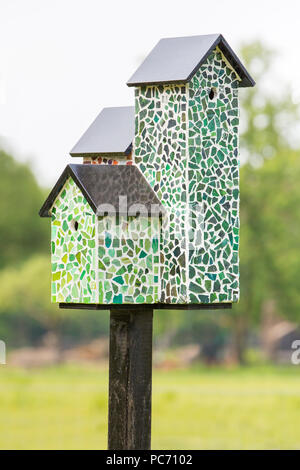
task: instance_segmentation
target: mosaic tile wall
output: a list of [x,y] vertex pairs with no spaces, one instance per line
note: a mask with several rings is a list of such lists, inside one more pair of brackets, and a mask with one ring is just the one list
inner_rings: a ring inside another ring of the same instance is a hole
[[[220,52],[215,50],[187,86],[153,86],[136,88],[135,95],[136,121],[135,125],[134,160],[162,202],[169,211],[169,235],[164,232],[161,247],[161,301],[171,303],[205,303],[238,301],[239,292],[238,253],[239,230],[238,206],[239,202],[238,175],[238,80],[236,74],[226,65]],[[189,217],[187,208],[191,208]]]
[[239,182],[238,137],[239,114],[238,97],[238,80],[236,74],[225,64],[221,52],[216,51],[209,56],[206,62],[193,77],[189,84],[189,129],[188,133],[189,151],[188,177],[189,201],[191,205],[200,204],[204,211],[203,218],[197,221],[197,217],[193,216],[194,226],[204,232],[201,244],[196,236],[189,252],[189,298],[191,302],[217,302],[238,301],[239,289],[238,249],[239,243]]
[[62,190],[56,200],[51,210],[51,251],[52,273],[51,292],[52,302],[97,303],[98,299],[96,280],[96,252],[95,229],[95,215],[72,178],[68,178]]
[[[187,107],[186,86],[152,86],[135,88],[135,111],[136,115],[134,151],[134,163],[138,166],[164,206],[168,208],[169,220],[164,223],[171,228],[167,234],[164,227],[162,228],[163,236],[161,247],[161,301],[169,303],[186,303],[186,267],[184,210],[187,199],[187,191],[184,176],[186,172],[186,118]],[[177,228],[175,237],[175,225]]]
[[158,303],[160,286],[159,275],[159,219],[155,217],[150,218],[142,217],[138,218],[112,217],[99,217],[98,224],[98,259],[99,303]]

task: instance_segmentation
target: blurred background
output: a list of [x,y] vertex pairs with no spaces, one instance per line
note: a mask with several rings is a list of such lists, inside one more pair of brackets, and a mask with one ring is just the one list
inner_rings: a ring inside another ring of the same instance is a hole
[[238,449],[261,448],[287,449],[300,447],[300,366],[291,364],[292,342],[300,339],[300,128],[300,69],[298,39],[300,5],[292,0],[280,1],[254,0],[246,5],[236,0],[208,2],[168,0],[164,2],[122,2],[74,1],[0,0],[0,337],[7,346],[7,365],[0,365],[0,449],[82,449],[106,447],[108,374],[108,342],[109,312],[67,311],[50,304],[50,222],[38,217],[38,211],[51,187],[71,158],[67,153],[103,107],[132,104],[133,92],[124,84],[136,67],[161,37],[214,33],[220,32],[241,57],[258,85],[253,89],[241,89],[240,155],[241,159],[241,243],[240,248],[241,302],[228,311],[156,311],[154,326],[153,449]]

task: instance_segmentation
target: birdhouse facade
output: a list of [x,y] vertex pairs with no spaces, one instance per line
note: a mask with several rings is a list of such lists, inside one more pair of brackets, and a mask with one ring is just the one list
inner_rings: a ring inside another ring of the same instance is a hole
[[51,210],[51,246],[52,252],[51,256],[52,272],[51,297],[53,302],[97,303],[98,299],[96,280],[97,265],[96,252],[95,225],[96,217],[80,190],[71,177],[69,177],[66,182],[62,190],[56,199]]
[[135,91],[136,129],[134,156],[135,163],[141,170],[169,214],[169,230],[162,243],[162,269],[161,273],[163,301],[178,303],[178,299],[188,303],[234,302],[238,300],[239,292],[238,250],[239,238],[239,220],[238,215],[239,193],[238,146],[238,127],[239,119],[238,96],[239,76],[227,62],[220,50],[216,48],[187,84],[150,86],[137,87]]
[[52,301],[60,303],[87,304],[166,304],[171,305],[230,304],[239,300],[239,164],[238,133],[239,117],[238,88],[254,85],[254,81],[221,35],[209,35],[161,40],[126,84],[135,88],[135,107],[105,108],[71,151],[71,157],[82,157],[83,164],[68,165],[42,207],[39,215],[52,217]]
[[68,165],[50,194],[41,210],[41,216],[51,216],[51,252],[52,280],[51,284],[52,302],[57,303],[89,304],[158,303],[160,298],[159,256],[161,232],[161,218],[163,211],[156,196],[136,166],[100,164],[94,165],[80,164]]
[[160,298],[159,255],[161,231],[160,217],[153,215],[152,217],[123,214],[96,215],[79,188],[70,176],[55,200],[51,210],[51,257],[52,273],[51,294],[52,302],[57,303],[99,304],[146,303],[158,303]]

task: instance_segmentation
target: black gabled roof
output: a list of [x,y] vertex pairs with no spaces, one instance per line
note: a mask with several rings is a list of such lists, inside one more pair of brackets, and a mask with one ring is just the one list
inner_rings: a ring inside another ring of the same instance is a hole
[[208,35],[204,35],[184,37],[168,38],[161,39],[132,76],[127,83],[128,86],[138,86],[154,84],[181,83],[185,83],[189,81],[213,50],[218,46],[228,61],[241,79],[240,83],[240,87],[250,87],[255,85],[254,81],[230,46],[221,34],[212,34]]
[[[69,164],[65,169],[50,193],[39,212],[40,217],[50,217],[50,209],[68,177],[72,177],[75,182],[82,192],[95,214],[104,215],[103,212],[112,214],[116,213],[121,214],[136,215],[136,212],[142,212],[132,205],[141,204],[146,208],[147,215],[160,215],[164,213],[163,209],[158,198],[138,168],[132,165]],[[127,196],[127,210],[123,206],[119,207],[119,196]],[[98,210],[101,204],[110,205],[115,208],[115,212],[102,207],[102,212]]]
[[117,156],[128,155],[132,148],[132,143],[134,136],[134,127],[135,119],[133,106],[127,106],[125,107],[108,107],[103,109],[72,149],[70,153],[71,157],[95,156],[101,154],[109,154]]

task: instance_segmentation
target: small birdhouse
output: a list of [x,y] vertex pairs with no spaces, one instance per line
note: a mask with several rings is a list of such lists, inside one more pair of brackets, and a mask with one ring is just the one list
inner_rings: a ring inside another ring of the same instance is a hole
[[52,302],[93,306],[121,304],[150,304],[170,307],[212,305],[229,305],[239,300],[239,161],[238,138],[239,112],[238,87],[254,86],[254,82],[238,58],[221,35],[200,36],[162,39],[150,53],[128,82],[128,86],[135,87],[135,107],[104,108],[70,153],[73,158],[82,158],[82,164],[71,164],[66,167],[41,209],[40,216],[51,217]]

